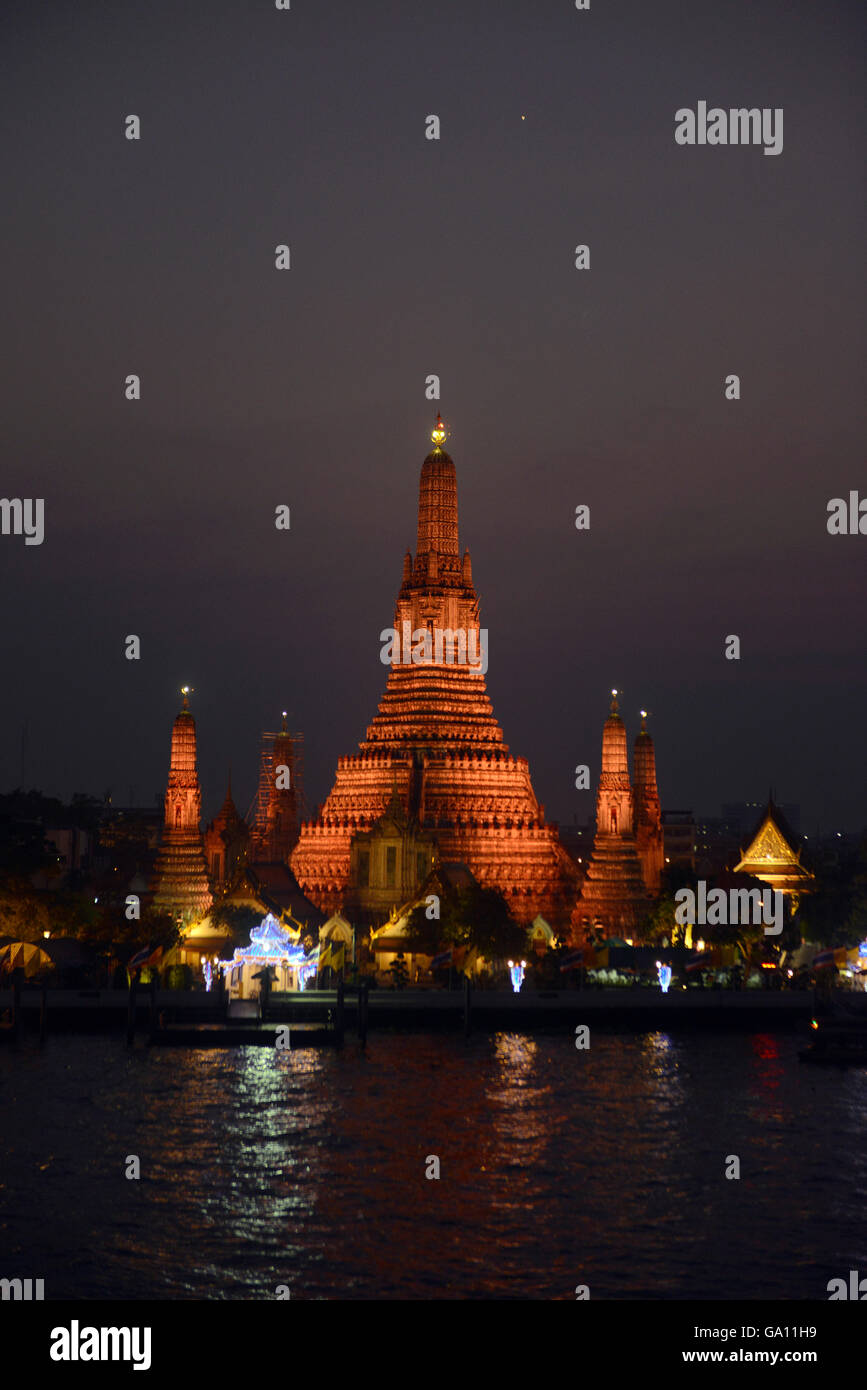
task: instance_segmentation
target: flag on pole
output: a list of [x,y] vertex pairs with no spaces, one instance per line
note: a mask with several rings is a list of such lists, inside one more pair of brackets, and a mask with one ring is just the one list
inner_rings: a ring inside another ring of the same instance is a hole
[[563,960],[560,966],[560,973],[564,973],[582,966],[584,962],[584,947],[570,952]]
[[447,951],[441,953],[432,958],[430,966],[432,970],[446,966],[451,964],[453,956],[453,948],[450,947]]
[[127,964],[127,972],[131,974],[136,970],[157,963],[162,954],[162,946],[157,946],[154,950],[148,945],[131,958]]

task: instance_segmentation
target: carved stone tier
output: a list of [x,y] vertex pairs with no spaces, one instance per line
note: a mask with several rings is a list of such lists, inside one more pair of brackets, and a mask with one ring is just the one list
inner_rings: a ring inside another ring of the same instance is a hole
[[[303,889],[324,912],[341,908],[350,878],[350,845],[354,834],[368,831],[385,812],[395,793],[407,818],[435,836],[440,862],[463,862],[482,885],[501,891],[518,921],[530,923],[540,912],[554,925],[568,922],[579,874],[534,795],[526,759],[510,756],[487,693],[478,603],[469,554],[459,557],[456,477],[453,461],[438,447],[424,461],[420,479],[417,554],[406,557],[393,622],[401,648],[393,655],[382,700],[357,754],[339,759],[335,783],[316,820],[303,825],[291,865]],[[432,647],[437,633],[464,633],[466,651],[455,645],[449,662],[447,646],[426,665],[405,661],[406,645],[422,630],[430,632]]]
[[197,772],[195,724],[185,692],[183,706],[173,725],[169,778],[165,800],[165,811],[160,850],[155,869],[154,907],[187,917],[205,915],[213,902],[206,869],[203,840],[200,827],[201,793]]

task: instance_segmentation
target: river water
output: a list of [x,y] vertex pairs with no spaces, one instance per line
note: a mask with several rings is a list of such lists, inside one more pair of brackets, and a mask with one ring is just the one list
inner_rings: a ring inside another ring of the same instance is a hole
[[[285,1284],[292,1299],[459,1298],[575,1299],[576,1285],[587,1284],[591,1298],[827,1298],[827,1280],[867,1268],[867,1071],[806,1067],[796,1057],[803,1040],[792,1034],[598,1034],[584,1053],[569,1036],[501,1034],[471,1037],[383,1031],[371,1033],[365,1055],[350,1036],[343,1051],[126,1049],[119,1037],[54,1035],[41,1053],[33,1043],[0,1050],[0,1276],[45,1278],[45,1298],[264,1299]],[[127,1158],[140,1158],[141,1179],[125,1178]],[[731,1155],[740,1159],[740,1180],[724,1176]],[[425,1177],[431,1155],[439,1158],[440,1179]]]

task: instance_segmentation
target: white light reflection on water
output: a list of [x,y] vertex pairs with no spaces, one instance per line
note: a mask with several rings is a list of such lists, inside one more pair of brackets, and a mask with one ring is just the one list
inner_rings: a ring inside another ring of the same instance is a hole
[[685,1100],[683,1082],[681,1074],[681,1055],[679,1047],[669,1034],[659,1031],[643,1035],[640,1042],[639,1074],[642,1080],[642,1088],[646,1098],[663,1111],[682,1106]]
[[532,1037],[509,1033],[497,1033],[493,1040],[494,1046],[495,1078],[486,1089],[497,1154],[511,1167],[517,1166],[527,1169],[540,1163],[555,1128],[551,1123],[550,1084],[538,1084],[539,1045]]
[[[333,1124],[333,1089],[324,1081],[325,1059],[319,1049],[281,1050],[251,1046],[220,1054],[202,1052],[196,1059],[197,1066],[213,1073],[206,1088],[219,1096],[219,1134],[210,1156],[213,1181],[191,1185],[187,1198],[195,1213],[193,1221],[210,1227],[214,1239],[234,1251],[255,1250],[289,1263],[302,1229],[312,1220],[321,1193],[317,1145]],[[220,1276],[223,1283],[247,1278],[243,1260],[228,1261]],[[207,1267],[194,1270],[194,1281],[209,1277]],[[195,1165],[194,1154],[187,1157]]]

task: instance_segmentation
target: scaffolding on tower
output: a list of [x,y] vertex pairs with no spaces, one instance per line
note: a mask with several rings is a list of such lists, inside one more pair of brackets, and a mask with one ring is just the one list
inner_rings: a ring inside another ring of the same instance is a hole
[[304,735],[301,731],[281,733],[266,731],[261,735],[260,752],[260,767],[257,789],[247,813],[246,819],[251,828],[254,846],[263,846],[267,840],[269,829],[268,809],[276,778],[274,753],[276,739],[289,737],[291,749],[288,762],[290,770],[290,785],[293,789],[298,825],[309,816],[304,790]]

